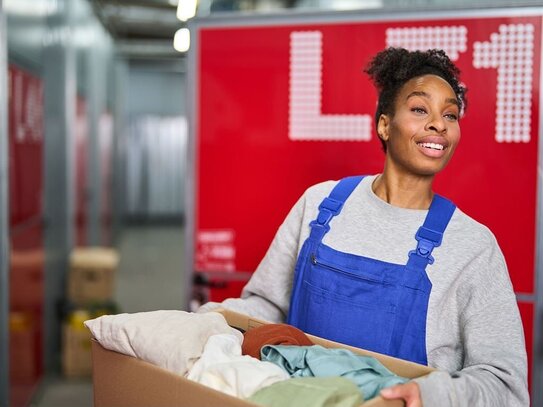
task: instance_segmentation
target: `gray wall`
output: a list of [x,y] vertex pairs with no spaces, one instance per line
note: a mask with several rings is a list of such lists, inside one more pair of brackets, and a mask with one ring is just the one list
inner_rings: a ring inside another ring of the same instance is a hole
[[129,115],[150,115],[150,114],[162,116],[185,116],[186,108],[186,103],[185,99],[186,91],[185,68],[184,60],[169,60],[152,62],[132,61],[129,65],[129,76],[127,94],[128,101],[127,106]]
[[[127,76],[125,92],[126,122],[124,141],[120,144],[123,179],[121,183],[124,189],[123,208],[123,218],[131,220],[142,220],[151,221],[176,219],[182,221],[185,213],[184,207],[186,167],[186,146],[187,132],[185,116],[186,108],[186,87],[185,60],[180,59],[130,60],[127,66]],[[162,165],[156,165],[158,160]]]

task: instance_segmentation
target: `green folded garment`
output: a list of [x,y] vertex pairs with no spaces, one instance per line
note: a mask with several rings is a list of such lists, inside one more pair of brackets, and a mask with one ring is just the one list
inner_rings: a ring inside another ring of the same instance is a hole
[[351,381],[347,379],[339,377],[315,378],[317,377],[306,377],[302,378],[295,378],[275,383],[256,392],[248,400],[254,403],[269,407],[286,407],[290,406],[301,407],[357,407],[361,405],[363,400],[360,392],[357,386]]

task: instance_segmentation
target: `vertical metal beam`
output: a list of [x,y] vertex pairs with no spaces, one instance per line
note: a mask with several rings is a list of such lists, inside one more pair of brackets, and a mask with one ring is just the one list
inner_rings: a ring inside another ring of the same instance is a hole
[[[531,386],[532,394],[531,405],[536,406],[543,406],[543,127],[543,92],[540,91],[539,107],[538,172],[537,186],[536,245],[535,284],[535,293],[533,339],[532,381]],[[540,85],[543,78],[543,72],[540,72]],[[543,64],[543,51],[541,54],[541,61]]]
[[8,103],[7,86],[7,60],[6,19],[4,14],[2,0],[0,0],[0,373],[0,406],[9,406],[9,400],[9,280],[9,231],[8,184],[9,180],[8,171],[8,162],[9,158],[8,149],[9,145],[8,141],[7,110]]
[[101,191],[101,167],[100,140],[100,120],[101,114],[104,108],[104,102],[103,91],[105,87],[105,62],[101,48],[102,43],[95,30],[93,33],[93,39],[94,46],[90,48],[86,51],[87,79],[87,95],[89,118],[89,129],[87,171],[87,212],[88,216],[87,229],[87,239],[88,245],[99,245],[101,241],[101,224],[100,213],[102,196]]
[[45,278],[44,327],[44,362],[47,372],[57,370],[60,351],[60,322],[58,312],[58,304],[64,297],[69,254],[73,246],[74,224],[74,142],[76,95],[76,56],[73,41],[73,0],[59,0],[57,13],[48,17],[48,24],[50,41],[46,44],[44,52],[44,96],[45,100],[44,179],[45,248],[46,252]]
[[197,91],[199,88],[198,55],[198,36],[199,26],[193,22],[189,22],[189,27],[191,39],[191,43],[187,60],[187,72],[186,76],[187,84],[187,93],[186,109],[188,128],[186,177],[185,190],[185,251],[185,274],[184,278],[185,286],[185,300],[187,309],[190,310],[190,303],[192,299],[192,290],[194,274],[194,256],[196,233],[196,221],[197,217],[196,200],[197,184],[196,186],[197,173],[196,139],[198,132],[197,121],[198,115],[198,103],[199,101]]
[[125,166],[126,98],[125,94],[128,71],[127,63],[123,58],[118,56],[114,60],[113,72],[114,92],[114,104],[113,108],[114,124],[113,140],[112,163],[112,189],[111,193],[112,205],[112,236],[113,244],[117,245],[119,241],[122,220],[126,212],[126,203],[125,192],[126,188]]

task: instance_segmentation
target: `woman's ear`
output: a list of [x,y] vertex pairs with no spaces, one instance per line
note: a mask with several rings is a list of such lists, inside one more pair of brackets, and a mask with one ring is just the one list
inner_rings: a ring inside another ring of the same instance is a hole
[[378,135],[383,141],[387,142],[389,137],[389,117],[384,114],[380,114],[377,126],[377,131]]

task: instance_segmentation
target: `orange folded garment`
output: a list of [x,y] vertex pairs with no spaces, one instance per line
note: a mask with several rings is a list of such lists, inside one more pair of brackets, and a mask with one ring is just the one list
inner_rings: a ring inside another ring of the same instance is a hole
[[265,345],[284,345],[311,346],[313,344],[303,331],[287,324],[267,324],[250,330],[244,333],[244,339],[242,345],[242,354],[251,356],[260,359],[260,350]]

